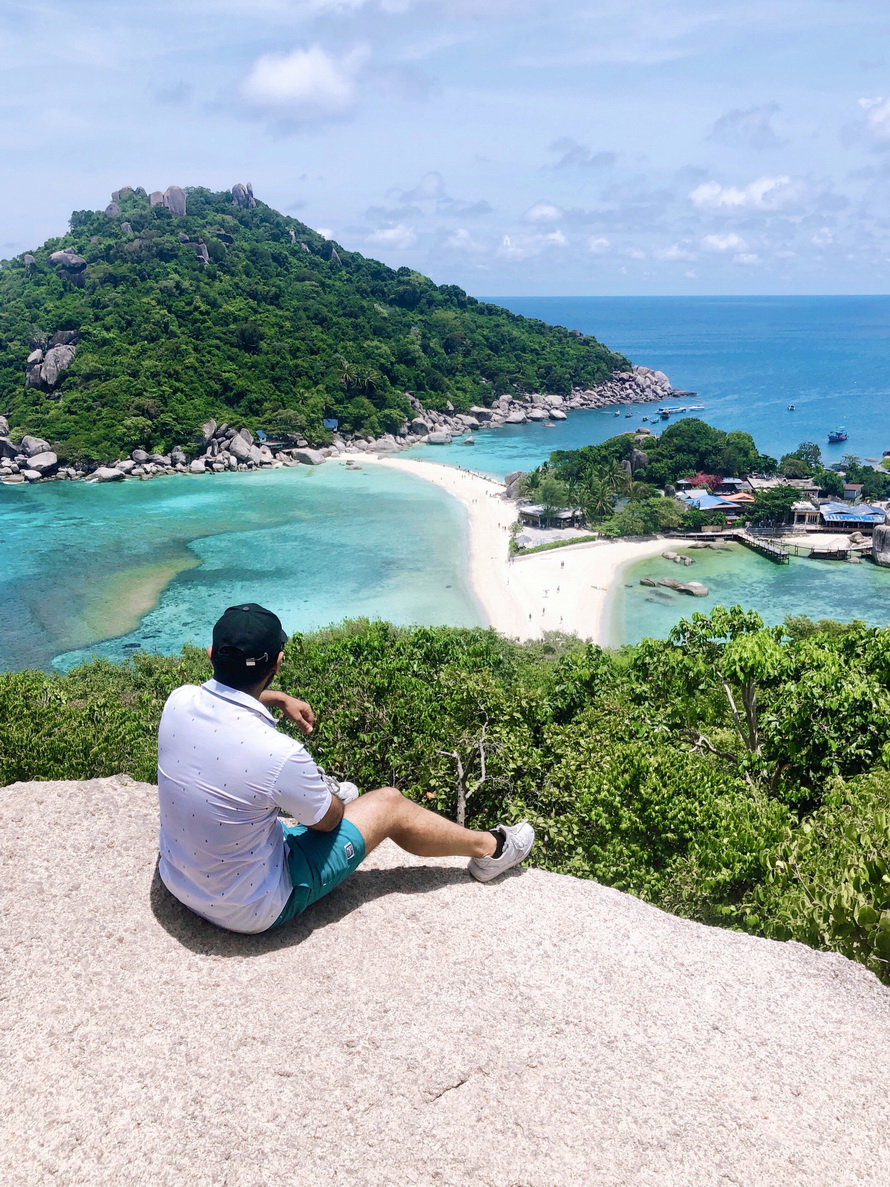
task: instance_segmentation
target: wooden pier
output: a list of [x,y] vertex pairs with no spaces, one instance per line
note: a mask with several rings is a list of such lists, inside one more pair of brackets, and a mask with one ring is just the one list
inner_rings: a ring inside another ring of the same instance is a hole
[[682,533],[683,538],[706,542],[733,541],[738,542],[777,564],[790,564],[790,555],[786,549],[771,541],[752,535],[744,529],[730,529],[715,533],[695,532],[676,533],[679,537]]
[[790,556],[787,550],[772,542],[752,535],[743,528],[726,534],[772,562],[779,564],[790,564]]

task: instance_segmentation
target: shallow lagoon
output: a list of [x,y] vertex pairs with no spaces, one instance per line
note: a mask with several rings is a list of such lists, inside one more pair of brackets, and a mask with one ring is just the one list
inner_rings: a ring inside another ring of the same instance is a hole
[[483,620],[465,577],[465,519],[461,505],[431,485],[401,474],[370,467],[351,473],[337,464],[231,475],[180,477],[114,484],[53,483],[34,487],[0,487],[0,669],[65,667],[96,654],[118,659],[140,646],[160,653],[178,650],[186,640],[205,644],[210,625],[228,604],[256,599],[277,611],[289,631],[310,630],[350,617],[384,617],[396,623],[475,625]]
[[[706,613],[719,604],[757,610],[767,624],[780,624],[788,615],[805,614],[812,618],[862,619],[871,625],[884,627],[890,624],[890,569],[881,569],[869,562],[817,561],[792,557],[789,565],[778,565],[737,544],[730,544],[728,552],[676,549],[694,558],[696,564],[685,568],[658,556],[624,567],[610,607],[609,636],[611,644],[634,643],[645,637],[663,637],[682,618],[697,612]],[[645,577],[700,581],[710,589],[708,597],[696,598],[670,590],[639,585],[640,579]]]

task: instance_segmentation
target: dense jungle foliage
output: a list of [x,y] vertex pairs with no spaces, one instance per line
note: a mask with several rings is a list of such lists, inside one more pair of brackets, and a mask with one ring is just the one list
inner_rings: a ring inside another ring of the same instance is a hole
[[[675,530],[698,530],[707,525],[726,525],[726,516],[718,510],[690,509],[672,497],[672,485],[685,478],[693,481],[695,487],[713,491],[726,477],[743,477],[753,474],[810,479],[823,497],[844,497],[844,482],[861,483],[863,500],[890,498],[890,472],[865,465],[853,454],[843,457],[841,473],[822,464],[821,451],[815,443],[803,442],[779,461],[759,452],[752,436],[745,432],[719,430],[696,418],[686,418],[667,427],[661,435],[643,438],[633,431],[620,434],[598,445],[553,452],[548,461],[523,479],[523,492],[544,507],[548,515],[566,507],[580,507],[587,524],[606,536],[636,536]],[[792,505],[801,498],[801,492],[788,484],[758,491],[754,505],[746,507],[743,518],[755,527],[773,527],[790,520]]]
[[[689,918],[843,952],[890,981],[890,630],[796,618],[775,629],[737,607],[681,622],[668,637],[609,652],[558,634],[522,646],[483,629],[413,628],[359,621],[290,640],[278,686],[311,700],[318,722],[309,747],[330,771],[368,788],[393,782],[414,798],[452,816],[456,808],[458,757],[464,769],[470,824],[529,818],[539,833],[532,864],[606,883]],[[187,647],[179,657],[139,655],[121,666],[97,661],[63,676],[32,671],[0,675],[0,785],[18,780],[98,777],[121,771],[154,781],[157,723],[166,695],[182,682],[200,682],[210,674],[206,653]]]
[[[405,392],[411,392],[430,408],[488,406],[498,394],[523,390],[568,393],[574,385],[591,386],[629,363],[591,337],[516,315],[403,267],[397,271],[326,240],[308,227],[261,204],[250,210],[233,205],[231,194],[191,188],[184,218],[134,192],[121,198],[119,215],[81,210],[72,215],[69,233],[33,251],[33,264],[18,256],[0,268],[0,412],[9,415],[13,432],[47,438],[64,461],[111,459],[139,447],[155,452],[190,443],[196,427],[210,417],[265,430],[301,433],[316,445],[330,439],[321,421],[337,417],[344,430],[372,435],[394,430],[413,414]],[[25,387],[25,361],[33,345],[63,329],[81,332],[76,359],[52,393]],[[63,276],[47,257],[69,247],[88,261],[79,286]],[[182,236],[205,243],[210,263],[206,266]]]

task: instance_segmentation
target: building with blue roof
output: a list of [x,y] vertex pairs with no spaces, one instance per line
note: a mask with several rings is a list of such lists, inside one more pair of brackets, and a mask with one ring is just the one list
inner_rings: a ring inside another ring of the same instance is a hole
[[863,503],[853,505],[843,502],[831,501],[822,503],[819,508],[819,514],[826,527],[845,530],[854,530],[871,529],[886,522],[886,512],[880,507]]

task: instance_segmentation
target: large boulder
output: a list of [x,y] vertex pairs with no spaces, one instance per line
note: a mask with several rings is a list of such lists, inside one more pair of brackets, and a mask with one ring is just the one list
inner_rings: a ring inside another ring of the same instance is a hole
[[125,478],[125,474],[120,470],[114,467],[107,467],[103,466],[96,469],[89,477],[87,481],[104,483],[103,482],[121,481]]
[[508,414],[504,420],[504,424],[522,424],[526,423],[528,419],[524,411],[517,410]]
[[709,593],[708,587],[696,581],[684,582],[671,578],[661,578],[656,582],[660,586],[688,594],[695,597],[706,597]]
[[51,447],[46,440],[27,435],[23,438],[18,451],[28,457],[36,456],[41,453],[49,452]]
[[150,207],[163,206],[164,204],[164,193],[161,191],[153,191],[149,196]]
[[296,461],[310,465],[320,465],[325,461],[325,457],[320,451],[309,448],[298,448],[291,451],[291,455]]
[[240,183],[236,183],[232,188],[231,192],[234,205],[244,208],[254,208],[256,205],[251,183],[247,183],[246,186]]
[[217,431],[217,422],[212,418],[201,425],[196,436],[196,440],[200,447],[205,448],[210,444]]
[[9,431],[9,424],[8,419],[4,416],[0,416],[0,436],[7,436]]
[[875,526],[872,537],[872,554],[874,562],[882,567],[890,567],[890,525]]
[[75,356],[77,347],[73,345],[64,344],[52,347],[47,353],[41,367],[41,381],[45,387],[52,389],[58,384],[62,372],[69,367]]
[[250,459],[252,446],[238,433],[227,444],[228,452],[240,461],[246,461]]
[[105,209],[104,214],[110,218],[115,218],[119,216],[121,212],[120,207],[117,202],[112,201]]
[[[549,413],[546,409],[539,407],[534,407],[528,412],[528,421],[539,422],[549,420]],[[508,418],[508,423],[512,423],[512,418]]]
[[438,445],[447,445],[452,443],[452,437],[450,433],[443,431],[438,431],[429,433],[427,440],[429,444]]
[[58,460],[57,455],[53,452],[48,450],[30,457],[28,463],[30,469],[37,471],[43,475],[49,474],[57,469],[58,465]]
[[178,186],[173,185],[167,188],[164,195],[164,204],[171,213],[177,217],[185,217],[187,209],[187,201],[185,191]]
[[[681,919],[599,883],[528,867],[482,887],[466,876],[466,859],[413,857],[385,840],[347,881],[284,927],[250,937],[225,933],[173,901],[157,875],[157,789],[119,777],[94,781],[18,783],[0,793],[5,1002],[0,1078],[7,1146],[16,1143],[3,1179],[11,1187],[40,1184],[268,1187],[520,1184],[537,1187],[769,1185],[787,1187],[885,1187],[890,1178],[886,1128],[890,993],[871,972],[841,956]],[[299,1164],[288,1118],[300,1119]],[[337,1037],[319,1049],[306,1032]]]
[[632,473],[639,469],[645,468],[649,463],[649,457],[647,453],[635,447],[631,452],[629,460],[630,462],[630,468]]
[[62,249],[51,254],[49,257],[50,262],[68,272],[75,273],[83,271],[87,265],[87,260],[70,249]]
[[0,436],[0,458],[6,458],[13,459],[19,455],[21,451],[19,446],[13,443],[7,435]]
[[79,331],[75,330],[60,330],[53,334],[48,344],[50,348],[62,345],[72,345],[77,343],[80,337]]
[[205,460],[203,458],[199,458],[192,461],[189,466],[189,472],[197,474],[203,474],[206,470]]

